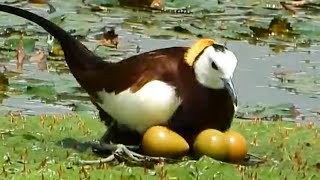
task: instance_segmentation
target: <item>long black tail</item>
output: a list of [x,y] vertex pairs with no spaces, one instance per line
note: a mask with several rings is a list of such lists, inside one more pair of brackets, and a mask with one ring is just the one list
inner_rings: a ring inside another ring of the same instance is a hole
[[[37,24],[43,28],[53,36],[59,41],[63,50],[64,51],[66,60],[72,72],[72,67],[70,66],[77,66],[77,67],[82,69],[89,65],[89,66],[93,64],[87,64],[89,63],[83,60],[88,59],[92,59],[93,61],[99,59],[80,42],[74,37],[70,34],[55,24],[48,20],[33,13],[29,12],[25,10],[10,6],[0,4],[0,11],[6,12],[12,14],[22,17],[31,21]],[[91,61],[91,63],[95,63],[93,62]]]

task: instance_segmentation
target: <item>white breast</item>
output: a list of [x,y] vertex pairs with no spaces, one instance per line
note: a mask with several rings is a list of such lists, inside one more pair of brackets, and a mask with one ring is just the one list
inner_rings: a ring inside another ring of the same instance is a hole
[[98,92],[98,96],[102,99],[102,103],[98,105],[104,110],[120,124],[125,124],[128,128],[136,130],[141,133],[142,133],[148,128],[154,125],[167,124],[167,122],[181,103],[180,99],[176,95],[174,87],[171,86],[163,82],[155,80],[148,83],[135,93],[130,92],[128,89],[116,95],[113,93],[108,93],[104,91]]

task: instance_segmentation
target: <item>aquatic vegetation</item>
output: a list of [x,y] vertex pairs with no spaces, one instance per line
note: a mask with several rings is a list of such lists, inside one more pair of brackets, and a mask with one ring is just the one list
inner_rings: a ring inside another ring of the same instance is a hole
[[242,178],[246,179],[285,178],[289,179],[294,178],[319,179],[319,163],[320,156],[317,150],[320,148],[319,133],[319,129],[311,124],[290,123],[281,121],[267,122],[256,119],[248,121],[235,120],[232,128],[244,135],[248,142],[248,151],[264,159],[265,163],[253,166],[246,166],[223,163],[204,156],[197,160],[187,160],[182,162],[171,164],[157,164],[152,167],[136,166],[132,166],[116,162],[91,166],[79,166],[74,163],[79,159],[98,159],[91,151],[90,143],[95,139],[100,137],[105,130],[100,121],[96,116],[92,115],[70,114],[50,115],[43,114],[39,116],[30,117],[26,117],[18,113],[11,113],[4,117],[1,117],[0,138],[1,147],[0,152],[3,156],[1,163],[0,179],[42,178],[47,179],[70,178],[88,178],[92,179],[101,178],[107,179],[112,178],[146,178],[150,179],[169,178],[180,178],[185,179],[196,178],[207,179],[212,177],[226,179]]

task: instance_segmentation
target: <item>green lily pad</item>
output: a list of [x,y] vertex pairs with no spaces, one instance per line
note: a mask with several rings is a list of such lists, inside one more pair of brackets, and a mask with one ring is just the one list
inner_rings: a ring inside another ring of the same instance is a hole
[[314,74],[316,75],[312,75],[304,73],[290,73],[288,74],[279,75],[277,76],[278,82],[276,83],[271,85],[271,86],[286,90],[292,93],[300,94],[304,94],[310,97],[315,98],[320,98],[320,75]]
[[277,120],[290,119],[295,118],[291,111],[295,109],[295,107],[293,104],[281,104],[277,105],[257,105],[253,106],[251,105],[241,106],[238,110],[236,117],[243,119],[253,119],[258,118],[266,120]]
[[[34,51],[36,39],[30,37],[26,37],[24,35],[22,39],[24,48],[27,53],[30,53]],[[18,48],[17,47],[20,41],[20,37],[17,37],[13,36],[11,37],[6,39],[4,43],[4,45],[10,49],[14,50]]]
[[66,15],[64,14],[59,14],[61,15],[56,15],[52,17],[51,17],[47,19],[54,23],[58,25],[59,25],[65,21],[66,17]]
[[119,5],[119,1],[117,0],[87,0],[86,3],[91,4],[99,5],[112,6]]
[[55,90],[54,86],[46,85],[40,85],[36,86],[32,85],[34,86],[27,86],[26,90],[26,94],[29,94],[42,99],[52,101],[56,99],[57,93]]

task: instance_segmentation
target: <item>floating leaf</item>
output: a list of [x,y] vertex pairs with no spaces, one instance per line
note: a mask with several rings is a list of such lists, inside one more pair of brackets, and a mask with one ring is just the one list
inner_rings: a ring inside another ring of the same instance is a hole
[[255,36],[260,37],[276,36],[280,36],[293,37],[298,35],[298,33],[294,32],[292,27],[290,23],[289,23],[287,19],[279,17],[276,17],[272,19],[268,27],[269,28],[250,26],[250,28],[254,33]]
[[40,4],[47,4],[48,2],[48,0],[28,0],[29,3]]
[[280,80],[276,83],[271,85],[271,86],[286,90],[292,93],[309,95],[307,96],[314,98],[320,98],[320,75],[311,75],[303,73],[291,73],[287,74],[279,75],[276,77]]
[[92,4],[99,5],[110,6],[114,6],[119,5],[119,1],[117,0],[85,0],[85,3],[92,5]]
[[29,60],[30,62],[34,62],[37,63],[38,67],[38,70],[43,71],[43,70],[47,70],[47,56],[44,51],[43,49],[40,49],[36,51],[36,53],[31,56]]
[[117,48],[118,44],[118,34],[116,34],[114,29],[109,30],[105,29],[104,28],[104,32],[101,34],[96,35],[95,38],[95,39],[100,40],[99,45],[107,46],[109,47],[113,47]]
[[[23,47],[26,52],[29,53],[34,51],[36,39],[29,37],[23,36],[22,43],[23,41]],[[13,36],[11,37],[6,39],[4,43],[5,46],[13,50],[16,50],[18,47],[20,40],[20,35],[19,37]]]
[[120,5],[123,6],[140,7],[155,9],[163,9],[164,7],[164,0],[119,0]]
[[251,105],[243,106],[240,107],[238,111],[236,116],[239,118],[247,119],[260,118],[266,120],[279,120],[285,118],[294,118],[292,111],[295,107],[293,104],[281,104],[277,105],[268,105],[270,106],[264,105],[249,106]]
[[60,14],[62,15],[55,16],[48,19],[49,20],[54,23],[58,25],[59,25],[65,21],[66,17],[64,14]]
[[42,99],[48,100],[52,100],[56,99],[56,96],[57,94],[55,90],[54,86],[46,85],[40,85],[36,86],[32,85],[34,86],[27,86],[26,91],[27,94],[30,94]]

